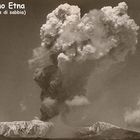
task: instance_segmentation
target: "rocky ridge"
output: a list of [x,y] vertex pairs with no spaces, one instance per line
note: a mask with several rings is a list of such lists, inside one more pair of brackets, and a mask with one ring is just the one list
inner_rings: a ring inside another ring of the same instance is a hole
[[[21,140],[26,139],[30,140],[35,139],[33,140],[40,139],[38,140],[51,139],[49,138],[49,134],[50,130],[52,133],[54,128],[55,128],[55,123],[54,125],[50,122],[45,122],[38,120],[34,120],[30,121],[23,121],[5,122],[0,122],[0,140],[11,140],[16,139]],[[96,122],[96,123],[88,127],[82,127],[76,130],[75,129],[75,134],[71,139],[81,139],[91,140],[95,139],[102,140],[115,140],[113,139],[122,140],[139,140],[140,138],[140,133],[138,132],[132,131],[125,129],[119,127],[105,122]],[[64,139],[68,139],[70,138],[66,138]]]
[[54,125],[50,122],[45,122],[38,120],[33,120],[31,121],[21,121],[5,122],[0,122],[0,134],[1,136],[10,137],[46,137],[48,133],[51,129],[53,126]]
[[140,139],[140,133],[138,132],[134,132],[136,131],[129,130],[113,125],[109,123],[103,122],[96,122],[96,123],[89,127],[80,128],[78,132],[77,130],[76,137],[81,138],[91,138],[98,137],[100,139],[106,139],[110,140],[115,139],[121,140],[128,139],[126,140],[131,139]]

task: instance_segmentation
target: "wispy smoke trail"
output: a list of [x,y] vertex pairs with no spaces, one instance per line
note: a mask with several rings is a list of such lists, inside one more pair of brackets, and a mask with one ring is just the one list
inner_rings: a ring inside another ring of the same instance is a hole
[[69,106],[78,106],[85,105],[89,104],[88,100],[86,100],[88,99],[83,96],[76,96],[71,100],[70,101],[68,100],[67,99],[65,103]]
[[140,130],[140,98],[137,103],[137,105],[136,109],[130,109],[126,111],[124,116],[124,120],[128,127],[132,127],[132,128]]
[[86,14],[82,18],[80,15],[80,9],[76,6],[71,6],[68,4],[64,4],[59,6],[51,13],[47,15],[46,23],[42,25],[40,32],[42,42],[40,47],[35,49],[33,52],[33,58],[29,62],[34,70],[34,80],[38,83],[42,90],[41,97],[42,102],[41,111],[41,119],[45,121],[59,114],[64,114],[68,111],[70,106],[84,106],[90,104],[87,94],[86,88],[88,80],[92,74],[99,65],[101,69],[111,66],[110,65],[118,63],[124,60],[127,55],[134,52],[136,48],[137,40],[137,31],[139,28],[134,21],[127,14],[127,10],[128,8],[125,2],[123,2],[118,4],[118,6],[113,8],[109,6],[110,7],[104,7],[100,10],[93,10]]

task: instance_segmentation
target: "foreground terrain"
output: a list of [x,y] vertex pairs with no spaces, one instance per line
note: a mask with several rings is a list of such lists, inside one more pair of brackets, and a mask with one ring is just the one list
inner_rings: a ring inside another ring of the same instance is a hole
[[[56,139],[54,138],[48,138],[50,130],[51,131],[53,132],[53,128],[56,126],[51,123],[52,122],[43,122],[39,120],[34,120],[30,121],[24,121],[6,122],[0,122],[0,140],[48,140],[52,139],[50,140]],[[73,139],[78,140],[76,139],[89,140],[140,140],[140,133],[138,132],[133,131],[125,129],[119,127],[108,123],[102,122],[98,122],[88,127],[84,127],[77,129],[78,130],[74,133],[72,138],[56,138],[58,139],[69,139],[69,140]]]

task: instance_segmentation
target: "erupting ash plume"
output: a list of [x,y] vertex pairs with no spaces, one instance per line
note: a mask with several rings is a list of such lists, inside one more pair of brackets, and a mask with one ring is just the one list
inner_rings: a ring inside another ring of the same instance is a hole
[[127,55],[132,53],[135,51],[137,42],[137,31],[139,28],[134,21],[127,15],[127,11],[128,7],[126,3],[122,2],[117,6],[113,8],[109,6],[108,7],[104,7],[100,10],[92,10],[88,13],[86,13],[82,18],[80,15],[80,9],[76,6],[72,6],[68,4],[64,4],[59,6],[51,13],[47,15],[46,23],[42,25],[40,32],[42,42],[40,47],[33,50],[33,58],[29,62],[34,71],[34,79],[42,89],[41,98],[42,103],[41,106],[41,120],[45,121],[59,114],[63,115],[70,111],[70,107],[79,107],[83,106],[90,105],[90,101],[88,98],[86,88],[89,77],[94,73],[95,69],[100,66],[101,69],[120,62],[124,61]]

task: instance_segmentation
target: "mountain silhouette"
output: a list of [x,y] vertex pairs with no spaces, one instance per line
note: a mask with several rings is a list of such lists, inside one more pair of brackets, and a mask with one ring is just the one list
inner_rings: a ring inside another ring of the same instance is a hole
[[[55,126],[49,122],[43,122],[39,120],[33,120],[31,121],[23,121],[5,122],[0,122],[0,140],[54,140],[57,138],[48,138],[48,134],[50,130],[51,132]],[[140,133],[138,132],[125,129],[122,128],[105,122],[96,122],[96,123],[88,127],[86,127],[78,128],[75,133],[73,138],[58,138],[56,139],[69,140],[140,140]]]

